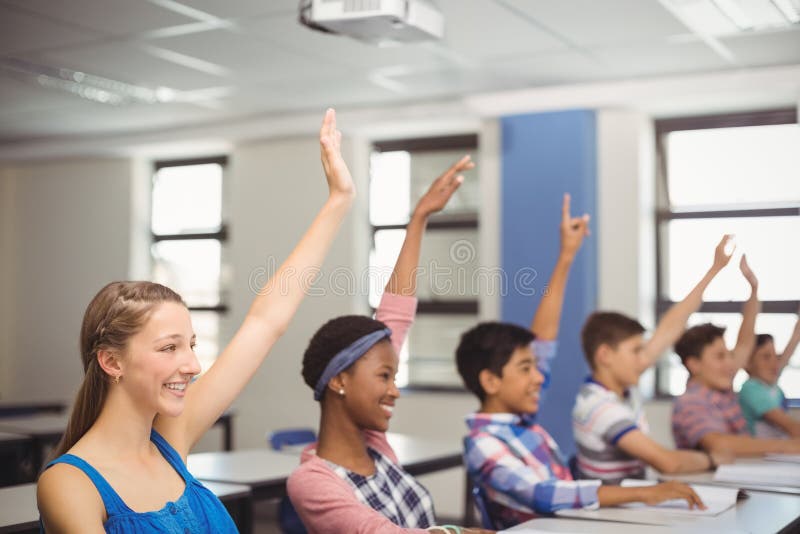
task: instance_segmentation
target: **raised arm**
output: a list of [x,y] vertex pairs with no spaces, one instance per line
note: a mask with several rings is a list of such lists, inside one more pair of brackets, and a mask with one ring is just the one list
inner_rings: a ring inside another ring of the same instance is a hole
[[341,133],[336,128],[335,112],[330,108],[326,113],[320,132],[321,159],[329,187],[329,197],[299,243],[278,270],[258,292],[241,326],[209,371],[187,389],[185,411],[177,418],[157,418],[154,425],[182,455],[186,455],[191,447],[216,420],[242,390],[264,360],[273,345],[285,331],[301,302],[314,280],[308,273],[318,272],[329,248],[355,196],[353,181],[341,154]]
[[560,238],[561,242],[559,256],[548,283],[547,289],[542,298],[531,324],[531,329],[539,340],[553,340],[557,339],[563,303],[565,290],[570,269],[576,254],[580,248],[584,238],[589,235],[589,215],[585,214],[580,217],[572,217],[570,211],[570,194],[564,194],[562,208],[562,217],[560,225]]
[[703,301],[703,293],[713,279],[730,261],[734,249],[728,250],[729,244],[733,236],[726,233],[715,249],[714,260],[712,265],[706,273],[698,283],[683,300],[673,305],[664,315],[658,324],[652,336],[646,343],[643,349],[643,368],[648,368],[654,364],[667,348],[674,344],[684,331],[686,323],[690,315],[699,309]]
[[732,350],[735,363],[737,369],[743,368],[747,363],[755,347],[756,338],[755,331],[755,324],[756,318],[760,310],[761,304],[757,296],[758,284],[758,280],[747,263],[745,254],[740,261],[740,270],[748,282],[751,288],[751,293],[749,299],[743,304],[742,313],[742,322],[738,333],[736,345]]
[[800,310],[798,310],[798,319],[795,325],[791,336],[784,350],[780,355],[779,370],[779,374],[784,369],[791,359],[800,341]]
[[463,177],[460,173],[475,166],[467,154],[434,181],[426,193],[421,197],[416,206],[406,230],[406,236],[393,271],[385,288],[386,292],[398,295],[411,296],[416,295],[416,285],[421,243],[428,219],[431,215],[442,210],[463,181]]

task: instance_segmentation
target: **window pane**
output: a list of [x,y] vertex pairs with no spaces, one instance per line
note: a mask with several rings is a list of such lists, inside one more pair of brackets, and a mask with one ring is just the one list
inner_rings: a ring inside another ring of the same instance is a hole
[[[797,319],[797,314],[762,313],[758,315],[756,322],[756,333],[771,334],[775,340],[776,350],[782,351],[789,339]],[[681,363],[679,357],[673,353],[659,363],[660,370],[659,387],[661,391],[674,395],[680,395],[684,392],[688,373]],[[689,318],[688,325],[692,326],[709,322],[726,328],[724,337],[727,347],[732,349],[735,345],[741,323],[741,314],[721,313],[695,313]],[[797,397],[800,393],[800,378],[799,369],[795,370],[787,367],[779,381],[779,385],[784,388],[787,397]],[[747,373],[741,369],[734,379],[734,388],[737,392],[747,377]],[[795,354],[789,366],[800,367],[800,356]],[[797,391],[795,395],[789,395],[787,388]]]
[[[414,152],[411,156],[411,198],[414,205],[428,190],[433,181],[451,166],[470,151],[465,150],[455,150],[424,152]],[[463,171],[464,181],[448,203],[442,213],[450,214],[463,213],[477,213],[480,202],[477,169]]]
[[408,352],[412,358],[404,360],[401,357],[401,368],[398,374],[398,386],[403,386],[409,383],[433,385],[462,386],[455,364],[455,350],[463,332],[475,325],[479,319],[474,315],[418,315],[408,337]]
[[410,210],[409,184],[410,170],[410,153],[403,151],[393,152],[373,152],[370,161],[370,205],[369,210],[371,223],[376,226],[385,225],[404,224],[408,222]]
[[666,297],[674,301],[682,300],[712,264],[714,248],[724,233],[736,234],[737,253],[729,265],[711,283],[704,296],[706,300],[745,300],[749,295],[749,286],[741,275],[738,268],[739,255],[746,252],[749,264],[759,278],[759,297],[763,300],[800,300],[800,247],[795,245],[800,234],[800,217],[767,217],[763,218],[683,219],[670,221],[666,226],[667,231]]
[[477,256],[478,248],[478,230],[453,229],[445,230],[427,231],[422,244],[417,290],[419,298],[429,300],[445,299],[450,300],[472,300],[478,298],[481,288],[486,289],[486,284],[495,280],[487,280],[489,274],[496,275],[496,272],[484,273],[478,270],[479,264]]
[[152,254],[154,261],[153,276],[155,281],[163,284],[177,291],[189,306],[212,306],[220,303],[220,273],[221,245],[218,240],[209,239],[207,240],[163,241],[152,244]]
[[795,124],[777,125],[693,130],[672,132],[668,134],[666,143],[670,201],[673,207],[682,208],[740,203],[749,205],[768,202],[800,202],[800,182],[797,169],[797,155],[800,151],[800,127]]
[[221,225],[222,167],[218,164],[197,165],[161,168],[154,176],[152,203],[152,231],[156,234],[192,233],[218,230]]
[[377,308],[384,291],[385,286],[391,275],[404,240],[406,231],[402,229],[395,230],[381,230],[374,233],[374,245],[369,257],[369,303],[372,308]]
[[219,352],[218,340],[219,334],[219,315],[217,312],[205,311],[191,311],[191,317],[197,344],[196,345],[195,352],[200,363],[203,373],[208,370],[215,360]]

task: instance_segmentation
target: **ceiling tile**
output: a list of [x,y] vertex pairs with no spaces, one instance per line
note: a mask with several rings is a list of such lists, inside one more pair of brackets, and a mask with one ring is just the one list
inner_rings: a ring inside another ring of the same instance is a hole
[[0,81],[0,116],[6,112],[17,112],[46,109],[57,112],[61,108],[74,104],[78,97],[65,92],[43,87],[32,80],[28,81],[2,75]]
[[502,1],[580,46],[626,42],[631,43],[663,40],[672,35],[691,33],[686,27],[655,0],[562,0],[552,1],[502,0]]
[[96,32],[69,27],[36,15],[21,12],[4,4],[0,4],[0,55],[11,56],[32,51],[90,42],[103,36]]
[[529,85],[534,86],[577,83],[600,80],[610,77],[608,69],[603,63],[583,53],[572,51],[567,51],[530,56],[499,58],[486,66],[487,71],[522,80]]
[[167,38],[152,41],[153,45],[224,66],[231,70],[233,80],[255,82],[264,82],[296,79],[300,83],[304,80],[325,78],[330,75],[341,74],[342,65],[318,60],[292,50],[283,45],[270,41],[253,38],[250,31],[236,32],[224,29],[210,31]]
[[480,61],[497,56],[512,54],[523,55],[549,50],[563,50],[566,44],[495,2],[466,2],[462,0],[443,0],[438,3],[445,15],[445,37],[442,45],[468,58]]
[[724,45],[728,47],[740,63],[747,66],[763,66],[770,65],[800,63],[800,28],[770,33],[752,34],[742,34],[738,36],[721,39]]
[[207,0],[179,0],[181,4],[200,10],[212,15],[222,18],[230,18],[249,17],[279,14],[292,14],[296,19],[299,4],[297,0],[237,0],[233,1]]
[[62,21],[76,28],[86,28],[105,35],[125,35],[134,34],[163,27],[196,22],[195,20],[180,14],[162,8],[142,0],[104,0],[100,2],[96,0],[72,0],[64,1],[42,0],[6,0],[11,5],[18,6],[22,9],[40,14],[52,21]]
[[652,75],[663,75],[718,70],[732,67],[702,41],[676,44],[641,44],[637,46],[615,46],[592,49],[592,55],[602,62],[608,71],[610,78],[622,78]]

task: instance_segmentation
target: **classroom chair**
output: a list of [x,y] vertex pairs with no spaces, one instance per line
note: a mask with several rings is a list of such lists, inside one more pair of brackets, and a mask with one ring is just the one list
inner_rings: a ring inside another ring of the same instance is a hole
[[[267,440],[273,450],[279,451],[287,447],[307,444],[316,441],[316,434],[312,429],[304,428],[291,428],[271,432],[267,434]],[[284,496],[280,502],[278,515],[279,523],[282,532],[286,534],[306,534],[307,532],[288,496]]]
[[484,491],[479,485],[473,484],[472,489],[472,494],[474,503],[480,515],[481,525],[483,529],[495,529],[487,507],[488,501]]

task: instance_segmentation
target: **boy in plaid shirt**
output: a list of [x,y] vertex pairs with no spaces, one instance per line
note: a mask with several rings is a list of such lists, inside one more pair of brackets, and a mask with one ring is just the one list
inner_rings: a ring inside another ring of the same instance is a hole
[[465,440],[465,464],[471,478],[486,495],[486,506],[494,528],[507,528],[541,514],[548,514],[564,508],[593,508],[637,501],[655,503],[674,498],[686,499],[691,507],[703,506],[698,496],[686,485],[674,482],[645,487],[626,488],[601,486],[599,481],[574,481],[554,440],[535,420],[540,394],[556,350],[556,340],[567,278],[573,260],[588,232],[588,216],[570,217],[569,196],[565,195],[562,211],[561,232],[561,251],[549,283],[549,294],[543,298],[529,330],[509,323],[481,323],[463,335],[456,354],[458,370],[467,388],[477,396],[481,403],[480,411],[467,417],[469,433]]

